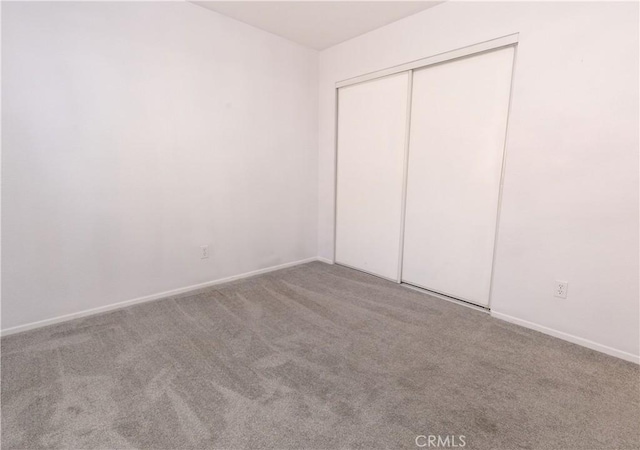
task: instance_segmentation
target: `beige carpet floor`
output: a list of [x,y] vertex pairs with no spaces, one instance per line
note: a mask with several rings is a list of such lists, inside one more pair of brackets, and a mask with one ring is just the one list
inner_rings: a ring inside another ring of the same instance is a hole
[[640,371],[636,365],[491,318],[487,314],[447,302],[347,268],[312,263],[213,288],[2,338],[2,449],[66,448],[71,449],[249,449],[260,448],[283,449],[417,449],[416,443],[428,445],[429,435],[440,436],[440,444],[463,444],[469,449],[640,449]]

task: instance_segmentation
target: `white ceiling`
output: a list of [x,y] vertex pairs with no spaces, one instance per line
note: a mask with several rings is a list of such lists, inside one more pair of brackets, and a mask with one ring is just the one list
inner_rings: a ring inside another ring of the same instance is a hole
[[194,3],[217,12],[311,48],[321,50],[439,4],[442,1],[192,1]]

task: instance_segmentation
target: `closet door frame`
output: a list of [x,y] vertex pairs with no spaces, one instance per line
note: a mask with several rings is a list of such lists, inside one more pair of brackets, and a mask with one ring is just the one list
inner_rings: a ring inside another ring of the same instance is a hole
[[410,70],[419,69],[432,65],[447,62],[461,58],[495,50],[506,47],[513,46],[517,46],[519,39],[519,33],[512,34],[470,45],[449,51],[384,69],[339,81],[335,85],[336,89],[355,84]]
[[467,301],[417,287],[411,286],[448,299],[463,302],[479,308],[490,309],[493,286],[495,259],[500,223],[504,177],[506,167],[508,131],[513,92],[519,33],[515,33],[431,56],[366,74],[336,82],[335,86],[334,137],[334,196],[333,263],[338,264],[335,259],[336,252],[338,184],[338,153],[339,113],[338,92],[340,88],[369,81],[403,72],[409,72],[406,133],[405,140],[401,209],[401,224],[399,242],[399,261],[396,282],[402,284],[402,271],[406,207],[410,137],[413,78],[413,71],[419,69],[485,53],[512,46],[514,50],[505,134],[499,186],[496,225],[492,258],[489,293],[489,302],[487,306],[478,305]]

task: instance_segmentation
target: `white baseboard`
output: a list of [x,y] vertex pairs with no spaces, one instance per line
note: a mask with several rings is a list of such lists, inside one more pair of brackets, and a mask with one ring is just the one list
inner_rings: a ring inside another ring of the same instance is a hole
[[493,317],[522,326],[526,328],[532,329],[551,336],[579,345],[637,364],[640,364],[640,356],[610,347],[582,338],[563,332],[534,323],[505,314],[497,312],[492,310],[490,314]]
[[321,257],[317,257],[316,260],[324,263],[327,264],[333,265],[334,263],[335,262],[327,258]]
[[[132,305],[165,298],[232,281],[250,277],[311,262],[318,261],[328,264],[334,264],[331,260],[321,257],[314,257],[269,267],[233,276],[162,292],[86,310],[5,329],[0,331],[0,336],[5,336],[76,319],[123,308]],[[492,310],[489,314],[493,317],[544,333],[594,350],[638,364],[640,364],[640,356],[610,347],[582,338]]]
[[137,304],[165,298],[216,285],[262,274],[307,263],[315,261],[320,261],[324,262],[324,258],[313,257],[269,267],[241,274],[194,285],[184,287],[149,295],[82,311],[13,327],[1,330],[0,336],[5,336],[30,330],[93,315],[118,309]]

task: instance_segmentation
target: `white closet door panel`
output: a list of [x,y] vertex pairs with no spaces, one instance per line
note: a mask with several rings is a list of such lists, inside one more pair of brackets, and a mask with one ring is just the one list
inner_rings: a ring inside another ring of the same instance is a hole
[[338,89],[337,205],[336,210],[336,262],[356,268],[394,280],[398,279],[399,267],[404,159],[406,142],[409,72],[395,75]]
[[431,290],[483,305],[488,305],[503,158],[513,60],[513,47],[499,50],[430,67],[414,72],[409,157],[402,280],[406,282]]

